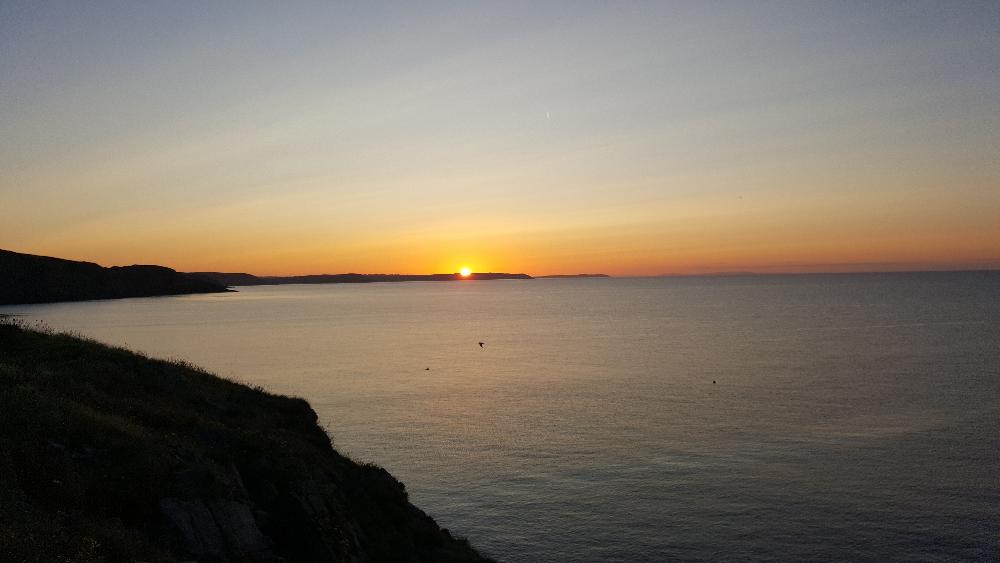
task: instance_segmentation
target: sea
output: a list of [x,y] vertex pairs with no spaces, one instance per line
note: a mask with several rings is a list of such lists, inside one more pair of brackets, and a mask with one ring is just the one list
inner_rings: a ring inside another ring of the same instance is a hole
[[159,357],[185,360],[232,379],[309,400],[338,450],[360,461],[380,464],[405,483],[412,502],[489,556],[506,562],[787,561],[1000,561],[1000,272],[708,277],[551,279],[240,287],[233,293],[0,307],[0,311]]

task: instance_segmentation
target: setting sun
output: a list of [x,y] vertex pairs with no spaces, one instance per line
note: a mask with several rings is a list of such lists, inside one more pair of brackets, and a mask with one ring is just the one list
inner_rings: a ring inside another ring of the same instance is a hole
[[460,275],[463,277],[468,277],[471,273],[471,269],[468,267],[462,267],[460,270]]

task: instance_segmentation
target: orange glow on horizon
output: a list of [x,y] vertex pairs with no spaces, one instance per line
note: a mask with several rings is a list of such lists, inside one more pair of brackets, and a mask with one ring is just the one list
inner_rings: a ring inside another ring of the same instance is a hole
[[[461,272],[455,265],[477,272],[525,273],[530,275],[600,273],[616,276],[684,275],[729,272],[777,273],[1000,268],[1000,229],[989,201],[966,213],[948,199],[933,208],[912,202],[896,204],[892,213],[857,208],[851,201],[838,205],[779,204],[769,199],[737,210],[711,198],[668,209],[646,204],[642,209],[625,208],[617,217],[569,214],[564,220],[540,225],[532,218],[495,214],[470,215],[457,222],[423,220],[385,230],[333,227],[297,198],[284,207],[270,204],[265,211],[241,204],[235,207],[239,216],[260,219],[250,231],[225,222],[231,213],[207,208],[183,220],[171,221],[158,227],[156,215],[139,215],[112,222],[96,220],[79,225],[68,225],[29,237],[5,239],[4,249],[115,266],[135,264],[157,264],[188,272],[215,271],[277,276],[344,273],[421,274]],[[285,216],[297,217],[293,227],[284,226]],[[266,215],[276,208],[284,209],[281,218]]]
[[[109,12],[105,6],[80,4],[85,17],[67,17],[58,10],[18,10],[17,18],[0,20],[4,90],[0,99],[5,144],[0,156],[0,249],[110,265],[159,264],[183,272],[243,272],[261,276],[355,273],[435,274],[469,280],[473,272],[634,276],[1000,268],[1000,159],[996,159],[996,102],[1000,95],[992,53],[1000,47],[992,5],[964,6],[946,19],[904,6],[851,10],[830,29],[825,10],[772,10],[789,29],[827,29],[819,44],[802,33],[776,33],[769,9],[675,8],[655,2],[634,11],[598,3],[575,17],[524,28],[535,10],[479,3],[457,10],[405,11],[331,6],[312,17],[288,16],[278,4],[241,10],[221,36],[193,4],[170,3],[169,19],[138,10]],[[248,57],[239,46],[258,39],[264,28],[273,47]],[[329,33],[322,20],[362,24],[356,33]],[[127,27],[136,31],[114,36],[120,48],[106,50],[108,34]],[[741,22],[736,36],[713,24],[730,19]],[[438,25],[447,42],[419,30]],[[184,37],[150,46],[148,37]],[[915,23],[911,33],[900,33],[899,21]]]

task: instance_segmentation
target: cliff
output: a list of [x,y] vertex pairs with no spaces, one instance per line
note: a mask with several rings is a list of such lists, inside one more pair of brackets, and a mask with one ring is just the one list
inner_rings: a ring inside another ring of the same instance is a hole
[[229,381],[184,364],[157,360],[67,335],[30,331],[8,321],[0,322],[0,552],[5,560],[20,561],[267,561],[486,561],[464,541],[453,537],[408,501],[405,487],[380,467],[358,464],[336,452],[309,405],[302,399],[279,396]]
[[183,274],[162,266],[139,265],[105,268],[91,262],[81,262],[0,250],[0,305],[38,303],[100,299],[220,292],[227,291],[226,287],[214,281]]

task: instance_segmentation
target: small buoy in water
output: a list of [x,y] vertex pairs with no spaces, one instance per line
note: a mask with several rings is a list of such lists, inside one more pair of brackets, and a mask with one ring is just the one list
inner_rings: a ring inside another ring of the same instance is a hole
[[429,367],[425,367],[425,370],[428,371],[431,369]]
[[715,382],[717,381],[713,380],[713,385],[717,383]]

